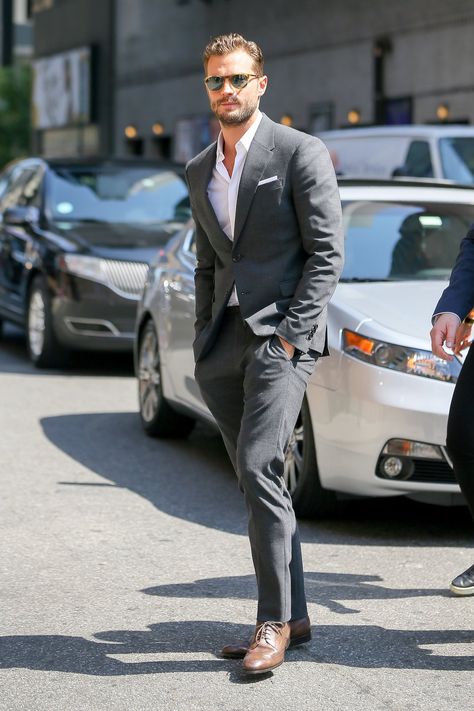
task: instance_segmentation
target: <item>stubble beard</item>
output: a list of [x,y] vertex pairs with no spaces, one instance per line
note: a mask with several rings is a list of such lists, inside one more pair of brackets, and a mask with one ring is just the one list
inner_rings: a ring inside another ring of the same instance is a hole
[[224,113],[223,116],[219,110],[219,104],[216,103],[212,108],[212,110],[222,126],[227,127],[240,125],[248,121],[258,108],[258,102],[250,102],[243,105],[235,103],[236,108],[230,113]]

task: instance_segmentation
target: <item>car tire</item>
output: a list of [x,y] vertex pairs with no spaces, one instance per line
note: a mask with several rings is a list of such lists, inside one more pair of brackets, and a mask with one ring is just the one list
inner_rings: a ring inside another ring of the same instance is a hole
[[320,518],[329,517],[337,512],[337,501],[335,493],[325,489],[321,486],[318,469],[315,444],[309,408],[305,397],[300,414],[286,451],[284,474],[285,483],[291,495],[296,516],[300,518]]
[[62,366],[67,359],[68,351],[59,343],[54,330],[50,297],[44,279],[40,274],[33,278],[28,294],[26,318],[26,332],[27,348],[30,360],[37,368],[49,368]]
[[174,410],[163,396],[158,337],[153,321],[149,319],[142,331],[138,347],[138,389],[141,424],[146,434],[152,437],[165,438],[184,438],[189,435],[195,424],[195,420]]

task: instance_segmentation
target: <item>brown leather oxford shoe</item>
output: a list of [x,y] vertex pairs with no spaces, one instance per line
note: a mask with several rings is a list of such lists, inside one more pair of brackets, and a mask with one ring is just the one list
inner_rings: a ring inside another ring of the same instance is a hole
[[[311,625],[309,617],[308,616],[295,620],[290,620],[290,639],[289,648],[295,647],[311,640]],[[249,641],[240,641],[228,644],[221,649],[221,656],[225,658],[244,658],[249,648],[255,639],[255,636],[261,624],[257,624],[253,634]]]
[[260,674],[268,672],[278,667],[283,663],[285,656],[285,652],[289,645],[290,641],[290,624],[287,622],[276,622],[271,621],[260,624],[255,634],[255,637],[246,654],[243,660],[243,670],[248,674]]

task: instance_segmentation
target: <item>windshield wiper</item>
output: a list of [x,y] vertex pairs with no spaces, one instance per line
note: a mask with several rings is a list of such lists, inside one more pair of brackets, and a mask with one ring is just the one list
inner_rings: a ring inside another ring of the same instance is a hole
[[109,221],[107,220],[96,218],[71,218],[65,216],[64,218],[58,217],[54,218],[54,222],[65,222],[78,223],[101,224],[109,224]]

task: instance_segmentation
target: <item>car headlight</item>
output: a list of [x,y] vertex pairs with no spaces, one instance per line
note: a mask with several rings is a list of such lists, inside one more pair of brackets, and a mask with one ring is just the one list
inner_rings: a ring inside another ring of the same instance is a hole
[[369,338],[344,328],[342,334],[342,346],[345,353],[362,361],[373,365],[409,374],[452,383],[456,382],[461,369],[461,362],[456,357],[451,361],[445,361],[434,355],[429,351],[414,349]]
[[64,254],[58,259],[59,268],[70,273],[84,278],[93,280],[104,284],[108,283],[105,260],[96,257],[74,254]]

